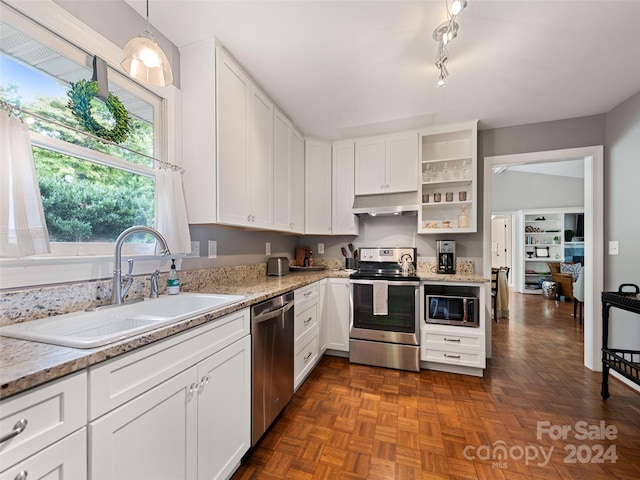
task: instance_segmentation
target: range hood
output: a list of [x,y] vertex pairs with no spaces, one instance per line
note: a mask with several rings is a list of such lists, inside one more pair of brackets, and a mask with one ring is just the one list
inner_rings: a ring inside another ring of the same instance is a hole
[[401,193],[374,195],[363,195],[355,197],[352,212],[353,214],[361,216],[384,216],[417,215],[418,207],[418,196],[417,192],[408,192],[406,193]]

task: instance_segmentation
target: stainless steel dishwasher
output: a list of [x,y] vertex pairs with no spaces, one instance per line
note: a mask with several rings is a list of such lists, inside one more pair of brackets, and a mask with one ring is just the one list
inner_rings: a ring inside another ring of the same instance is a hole
[[294,390],[294,310],[294,295],[292,291],[286,294],[254,306],[251,311],[252,361],[252,446],[254,446],[291,398]]

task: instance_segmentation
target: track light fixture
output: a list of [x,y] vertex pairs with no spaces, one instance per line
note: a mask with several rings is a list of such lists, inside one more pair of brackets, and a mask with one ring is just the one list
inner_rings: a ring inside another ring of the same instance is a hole
[[446,66],[448,59],[448,52],[446,46],[457,37],[459,26],[455,19],[467,5],[467,0],[453,0],[449,6],[449,0],[445,0],[445,4],[447,13],[447,21],[437,26],[433,33],[433,40],[439,43],[435,64],[436,68],[440,71],[436,86],[441,87],[445,85],[445,80],[449,74]]

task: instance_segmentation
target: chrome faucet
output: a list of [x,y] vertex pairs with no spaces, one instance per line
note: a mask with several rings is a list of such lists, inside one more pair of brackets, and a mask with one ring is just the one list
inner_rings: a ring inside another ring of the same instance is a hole
[[146,233],[155,237],[162,247],[161,255],[166,256],[172,254],[165,239],[159,232],[152,228],[145,226],[135,226],[127,229],[120,234],[116,241],[114,257],[113,283],[111,304],[121,304],[132,282],[131,274],[133,265],[133,260],[129,260],[129,273],[127,276],[127,284],[123,290],[122,284],[121,270],[122,252],[122,247],[126,238],[135,233]]

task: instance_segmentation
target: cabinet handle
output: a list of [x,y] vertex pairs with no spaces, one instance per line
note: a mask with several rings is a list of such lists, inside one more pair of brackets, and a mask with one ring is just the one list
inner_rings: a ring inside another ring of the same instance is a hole
[[383,184],[382,185],[381,183],[380,188],[382,191],[385,187],[385,185]]
[[310,322],[312,321],[312,317],[309,317],[308,319],[304,321],[304,325],[306,325]]
[[390,186],[391,185],[387,184],[384,186],[388,189]]
[[24,431],[28,423],[27,419],[20,419],[14,426],[11,432],[1,437],[0,438],[0,443],[2,443],[13,438],[18,435]]
[[459,355],[452,355],[445,353],[444,352],[444,357],[450,358],[454,358],[459,359],[462,357],[458,354]]
[[313,292],[311,291],[309,291],[303,294],[303,295],[305,298],[312,294]]
[[312,355],[314,353],[310,351],[304,358],[305,363]]
[[251,220],[251,215],[248,215],[247,217],[247,221],[250,222]]
[[28,472],[25,470],[21,471],[16,475],[16,476],[14,480],[26,480],[28,476]]
[[198,390],[199,392],[202,391],[206,384],[208,384],[210,380],[210,376],[206,375],[201,378],[200,383]]
[[199,384],[195,382],[191,384],[189,388],[188,395],[191,396],[196,392],[197,392],[199,388]]
[[444,337],[444,341],[451,342],[461,342],[461,339],[459,338],[452,338]]

